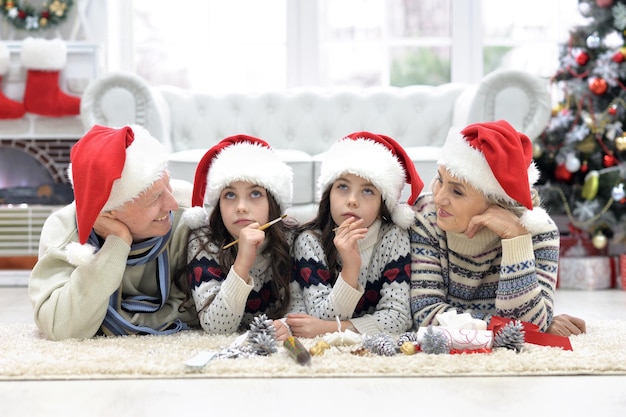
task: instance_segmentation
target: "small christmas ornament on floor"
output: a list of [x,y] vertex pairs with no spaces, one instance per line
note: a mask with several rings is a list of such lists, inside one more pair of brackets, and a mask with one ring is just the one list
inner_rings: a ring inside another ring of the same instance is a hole
[[267,319],[267,315],[263,314],[254,318],[250,325],[250,330],[237,337],[230,346],[219,351],[201,351],[184,363],[191,369],[201,369],[210,361],[215,359],[246,358],[258,356],[268,356],[277,352],[276,330],[271,319]]
[[362,346],[366,349],[372,353],[382,356],[393,356],[397,354],[396,347],[396,343],[391,336],[387,334],[382,333],[374,336],[364,336]]
[[518,320],[510,322],[494,335],[493,348],[501,347],[514,350],[518,353],[522,351],[525,341],[525,333],[523,329],[523,324]]
[[260,356],[268,356],[277,352],[276,330],[271,319],[268,319],[265,313],[255,317],[250,324],[250,330],[238,337],[228,348],[221,351],[218,355],[218,357],[230,358]]
[[449,339],[443,332],[435,331],[432,325],[426,329],[420,344],[421,349],[424,353],[431,354],[450,354],[451,344]]
[[276,330],[271,319],[267,319],[267,315],[263,314],[254,318],[250,325],[250,329],[247,334],[248,350],[255,355],[264,356],[268,356],[277,352]]

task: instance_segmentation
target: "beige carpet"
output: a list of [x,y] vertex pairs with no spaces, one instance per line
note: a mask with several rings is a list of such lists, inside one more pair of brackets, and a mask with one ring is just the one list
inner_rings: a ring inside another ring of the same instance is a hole
[[[364,377],[473,376],[626,374],[626,320],[588,322],[588,334],[571,337],[573,351],[527,344],[520,354],[508,349],[499,349],[487,354],[439,355],[420,353],[414,355],[378,356],[359,356],[352,353],[357,346],[332,347],[321,356],[313,356],[309,365],[299,365],[281,345],[274,355],[263,357],[212,360],[202,369],[192,369],[184,363],[199,352],[207,350],[220,350],[230,345],[234,337],[210,336],[200,332],[186,332],[171,336],[150,336],[102,338],[56,342],[44,340],[33,324],[0,324],[0,380],[70,379],[189,378],[261,377],[275,378],[290,377]],[[307,348],[313,346],[317,340],[302,339]]]

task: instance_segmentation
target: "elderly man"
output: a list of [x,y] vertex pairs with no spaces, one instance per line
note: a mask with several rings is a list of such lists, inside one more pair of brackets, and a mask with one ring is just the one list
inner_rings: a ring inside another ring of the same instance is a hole
[[48,339],[87,338],[97,335],[170,334],[196,325],[197,319],[194,307],[185,290],[186,245],[189,229],[181,220],[185,209],[180,207],[170,183],[165,148],[141,126],[112,128],[95,125],[72,147],[68,174],[74,190],[74,202],[52,214],[45,222],[40,239],[39,258],[32,271],[29,282],[29,296],[33,305],[35,322]]

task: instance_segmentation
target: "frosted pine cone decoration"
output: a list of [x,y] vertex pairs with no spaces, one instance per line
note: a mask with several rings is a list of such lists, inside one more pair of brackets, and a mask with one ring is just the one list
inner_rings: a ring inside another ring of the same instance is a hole
[[508,349],[515,350],[518,354],[522,350],[525,340],[525,333],[521,321],[518,320],[512,321],[505,325],[494,337],[493,347],[503,347]]
[[423,339],[421,345],[421,349],[424,353],[433,354],[450,354],[450,342],[447,336],[443,332],[434,330],[433,325],[429,326],[424,334]]
[[254,318],[250,325],[250,329],[247,337],[248,347],[251,352],[257,355],[263,356],[267,356],[273,353],[277,352],[276,331],[272,320],[267,318],[266,314],[263,314]]
[[418,342],[418,336],[417,332],[406,332],[401,335],[400,336],[397,342],[398,347],[402,346],[405,342],[409,342],[413,344],[417,344]]
[[375,336],[366,336],[363,342],[363,347],[367,349],[371,352],[378,355],[383,356],[394,356],[397,352],[395,343],[392,337],[386,334],[380,334]]

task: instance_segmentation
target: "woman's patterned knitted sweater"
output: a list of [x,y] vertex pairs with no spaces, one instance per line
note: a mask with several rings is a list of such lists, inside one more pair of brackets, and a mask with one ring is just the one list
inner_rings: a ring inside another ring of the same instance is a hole
[[335,320],[336,315],[342,320],[350,320],[355,329],[362,334],[401,333],[409,329],[412,325],[409,301],[410,281],[410,244],[407,231],[392,224],[383,224],[378,220],[369,229],[364,239],[359,242],[362,263],[357,290],[344,281],[340,272],[333,286],[324,251],[319,240],[311,231],[304,232],[297,237],[293,247],[294,265],[294,275],[292,283],[292,307],[289,311],[305,313],[324,320]]
[[460,233],[447,233],[436,225],[436,209],[431,193],[420,197],[414,206],[417,221],[410,231],[411,249],[411,305],[415,327],[438,324],[435,315],[450,310],[469,313],[474,317],[488,321],[492,315],[532,322],[545,331],[552,320],[559,251],[559,230],[543,208],[536,208],[523,215],[521,221],[530,234],[510,239],[502,239],[486,227],[471,239]]

